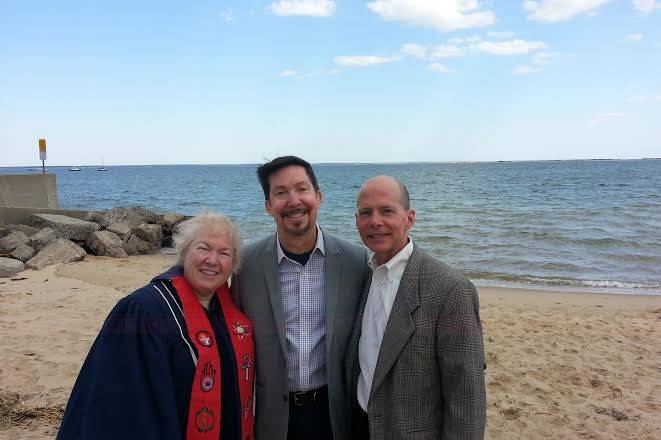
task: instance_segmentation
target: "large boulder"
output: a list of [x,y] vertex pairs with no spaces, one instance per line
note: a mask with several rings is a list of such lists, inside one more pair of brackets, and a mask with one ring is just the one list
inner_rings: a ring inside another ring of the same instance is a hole
[[173,235],[174,229],[178,224],[182,222],[185,218],[184,216],[177,213],[167,213],[163,215],[162,226],[163,233],[165,237]]
[[25,234],[29,237],[30,237],[40,230],[31,226],[20,224],[12,224],[7,226],[9,230],[22,232]]
[[135,227],[143,222],[153,224],[159,224],[163,223],[163,216],[145,208],[138,206],[130,207],[119,207],[104,211],[94,211],[87,214],[86,220],[94,222],[98,224],[103,228],[107,228],[112,224],[118,222],[124,222],[128,223],[130,227]]
[[26,267],[37,270],[40,270],[49,265],[60,263],[66,263],[83,260],[87,254],[81,247],[69,240],[61,238],[55,242],[45,247],[26,263]]
[[3,225],[0,225],[0,238],[2,238],[12,232],[9,228]]
[[142,222],[153,224],[162,224],[164,220],[163,219],[163,215],[154,212],[150,210],[140,206],[132,206],[127,208],[130,212],[140,217]]
[[21,261],[21,262],[25,262],[32,258],[37,252],[34,248],[26,244],[19,244],[10,254],[10,256]]
[[128,255],[139,255],[152,253],[155,251],[149,243],[141,239],[134,235],[131,235],[127,241],[124,246],[125,250]]
[[41,227],[50,227],[62,238],[71,240],[86,241],[92,233],[100,229],[99,225],[95,223],[66,216],[54,214],[36,214],[31,216],[31,222],[34,226]]
[[21,244],[27,243],[29,241],[29,237],[21,231],[12,231],[7,235],[0,240],[0,253],[8,254]]
[[50,227],[47,227],[42,229],[38,232],[33,235],[29,239],[29,245],[38,251],[50,244],[54,242],[59,238],[57,233]]
[[0,278],[8,278],[12,277],[25,269],[25,265],[20,261],[15,259],[9,258],[0,257]]
[[138,227],[131,228],[131,234],[144,241],[147,242],[154,251],[160,248],[163,238],[163,234],[162,229],[160,225],[144,223],[144,222],[137,226]]
[[141,223],[142,219],[137,213],[130,212],[128,208],[118,207],[110,210],[90,212],[85,219],[99,224],[103,228],[108,228],[111,224],[124,221],[131,226],[136,226]]
[[113,223],[107,227],[107,230],[115,234],[121,238],[125,243],[129,237],[131,232],[131,228],[127,221],[121,221]]
[[170,229],[176,225],[177,224],[183,221],[186,218],[182,215],[177,213],[171,212],[169,212],[163,215],[163,223],[162,223],[164,227],[169,227]]
[[87,242],[88,246],[95,255],[111,256],[118,258],[122,258],[128,256],[124,248],[124,241],[117,235],[107,230],[93,232]]

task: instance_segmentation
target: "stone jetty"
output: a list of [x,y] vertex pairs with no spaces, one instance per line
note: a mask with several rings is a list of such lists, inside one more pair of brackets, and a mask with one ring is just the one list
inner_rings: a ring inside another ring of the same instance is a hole
[[28,268],[38,270],[53,264],[80,261],[90,254],[120,258],[132,255],[156,253],[161,247],[171,247],[173,243],[172,236],[178,224],[191,217],[175,213],[160,214],[139,206],[119,207],[103,211],[91,211],[82,219],[56,214],[33,214],[25,224],[9,225],[0,226],[0,277],[11,277]]

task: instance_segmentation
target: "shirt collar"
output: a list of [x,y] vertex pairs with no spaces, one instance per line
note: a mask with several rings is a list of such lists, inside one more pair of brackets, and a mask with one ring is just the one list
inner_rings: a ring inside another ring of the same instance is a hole
[[[322,232],[320,228],[317,223],[316,227],[317,229],[317,239],[313,253],[317,248],[325,256],[325,248],[323,236]],[[282,261],[282,259],[286,257],[280,243],[279,236],[276,232],[277,254],[277,259],[278,263]]]
[[388,261],[380,266],[377,265],[374,254],[370,259],[369,264],[375,274],[378,269],[382,272],[385,271],[386,276],[391,280],[401,279],[404,270],[413,251],[413,243],[410,236],[407,245]]

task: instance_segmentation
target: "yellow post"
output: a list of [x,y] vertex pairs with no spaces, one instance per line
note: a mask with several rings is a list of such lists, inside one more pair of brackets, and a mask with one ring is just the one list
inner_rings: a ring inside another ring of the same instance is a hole
[[42,162],[42,174],[45,174],[45,169],[46,149],[46,140],[44,139],[39,139],[39,151],[40,159]]

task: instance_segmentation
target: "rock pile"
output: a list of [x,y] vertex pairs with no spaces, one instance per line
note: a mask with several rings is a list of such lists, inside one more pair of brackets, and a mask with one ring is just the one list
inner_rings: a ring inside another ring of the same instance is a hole
[[173,234],[177,225],[190,217],[174,213],[159,214],[139,206],[132,207],[120,207],[105,211],[90,211],[84,220],[57,214],[36,214],[31,216],[27,225],[14,225],[0,226],[0,277],[10,277],[27,268],[39,270],[51,264],[72,262],[84,259],[87,253],[121,258],[130,255],[147,254],[155,252],[162,247],[171,247]]

